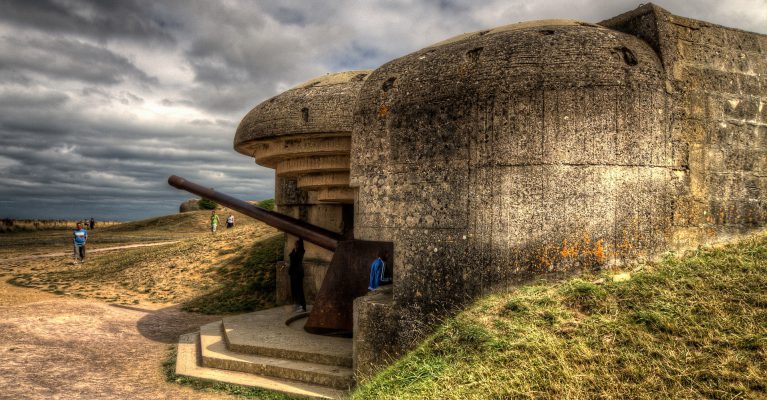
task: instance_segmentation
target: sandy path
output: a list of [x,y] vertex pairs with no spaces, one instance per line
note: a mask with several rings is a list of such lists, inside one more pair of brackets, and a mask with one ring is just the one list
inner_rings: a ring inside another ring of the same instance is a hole
[[0,389],[0,399],[139,399],[225,399],[230,397],[216,393],[200,392],[164,381],[161,365],[166,356],[168,343],[173,343],[181,333],[194,331],[200,325],[220,318],[183,312],[173,307],[156,310],[114,306],[95,301],[74,299],[56,296],[30,289],[14,287],[3,282],[0,286]]
[[[155,246],[171,244],[180,242],[176,240],[174,241],[168,241],[152,243],[134,244],[101,248],[91,249],[87,249],[87,254],[103,252],[122,249],[128,249],[133,248]],[[12,262],[51,257],[72,256],[72,252],[58,252],[56,253],[39,254],[33,255],[0,259],[3,261],[8,262]]]

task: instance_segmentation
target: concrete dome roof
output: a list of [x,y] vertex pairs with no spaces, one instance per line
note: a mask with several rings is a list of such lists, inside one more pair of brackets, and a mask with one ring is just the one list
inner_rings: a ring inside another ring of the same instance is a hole
[[239,125],[234,138],[234,149],[244,155],[253,155],[247,143],[291,135],[319,133],[350,133],[352,129],[352,113],[359,90],[371,71],[367,70],[357,70],[324,75],[307,81],[261,103],[248,112]]
[[425,98],[440,96],[445,90],[434,90],[434,85],[456,84],[455,88],[471,86],[477,89],[505,85],[511,90],[519,88],[542,89],[554,86],[620,85],[628,79],[632,81],[655,80],[663,76],[663,69],[657,55],[647,43],[634,36],[589,23],[569,20],[543,20],[512,24],[486,30],[458,35],[392,61],[375,70],[367,80],[364,95],[387,93],[390,88],[399,93],[397,97],[410,97],[422,102]]

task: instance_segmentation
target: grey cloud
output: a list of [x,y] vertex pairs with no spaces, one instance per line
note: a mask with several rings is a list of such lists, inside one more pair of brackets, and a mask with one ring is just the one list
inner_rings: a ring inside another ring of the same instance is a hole
[[191,106],[195,104],[191,100],[181,99],[170,99],[166,98],[162,100],[161,99],[161,104],[165,106],[169,107],[177,105]]
[[23,90],[15,89],[8,89],[4,90],[0,89],[0,109],[5,108],[11,108],[15,109],[20,108],[49,107],[58,107],[67,102],[70,98],[67,94],[55,91],[46,90],[42,91]]
[[130,78],[146,83],[157,83],[157,79],[149,76],[138,68],[126,58],[112,52],[105,48],[74,40],[64,39],[47,39],[8,37],[0,37],[0,70],[13,70],[32,71],[52,78],[77,80],[87,82],[103,84],[115,84]]
[[122,38],[145,41],[151,41],[166,44],[172,44],[176,41],[166,30],[179,24],[153,10],[152,2],[124,0],[105,1],[101,0],[2,0],[0,4],[0,20],[15,26],[42,30],[54,34],[69,34],[101,41],[112,38]]
[[128,91],[123,91],[122,93],[121,91],[122,98],[120,101],[124,104],[139,104],[144,103],[144,99]]
[[[169,174],[175,173],[245,198],[271,198],[272,171],[260,168],[247,161],[247,157],[239,157],[245,162],[232,165],[234,159],[227,143],[215,147],[207,143],[195,146],[192,142],[185,148],[175,149],[172,142],[134,141],[129,145],[115,146],[113,139],[101,138],[88,139],[80,138],[75,142],[45,146],[32,150],[22,141],[15,147],[5,145],[20,141],[0,140],[0,152],[5,159],[15,160],[0,173],[0,183],[4,188],[5,198],[24,198],[24,206],[27,216],[56,217],[56,213],[72,213],[63,209],[57,211],[68,198],[76,197],[80,208],[88,209],[84,213],[93,212],[92,207],[105,207],[105,203],[112,204],[110,213],[96,212],[97,218],[136,218],[165,207],[173,213],[181,200],[190,196],[182,192],[168,189],[165,180]],[[147,205],[143,213],[129,213],[120,207],[127,202]],[[0,216],[5,211],[13,211],[20,203],[0,205]],[[42,207],[34,210],[27,205],[37,203]],[[58,203],[45,202],[48,199],[59,199]]]

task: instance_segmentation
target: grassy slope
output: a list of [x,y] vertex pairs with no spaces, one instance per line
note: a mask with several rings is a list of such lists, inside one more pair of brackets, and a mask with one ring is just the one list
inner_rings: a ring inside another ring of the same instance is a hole
[[353,399],[396,399],[419,398],[461,399],[543,398],[559,399],[767,398],[767,234],[719,249],[702,250],[683,258],[668,257],[662,263],[641,266],[627,282],[614,282],[609,275],[586,275],[553,284],[545,283],[528,285],[510,293],[483,298],[462,313],[447,321],[418,348],[358,388]]
[[214,236],[208,230],[209,212],[202,211],[167,216],[132,222],[92,232],[88,242],[144,243],[148,239],[177,240],[178,242],[160,246],[125,249],[102,253],[92,253],[85,264],[72,265],[69,257],[25,261],[27,271],[15,273],[11,283],[22,286],[34,287],[54,293],[99,299],[115,303],[134,304],[141,302],[166,303],[183,303],[185,309],[210,313],[241,312],[272,306],[274,301],[275,262],[282,258],[282,236],[274,229],[239,214],[234,214],[238,222],[234,230],[222,229]]
[[284,235],[274,235],[257,242],[246,252],[227,260],[215,273],[219,284],[217,288],[203,295],[190,300],[182,305],[183,310],[212,314],[247,312],[274,306],[276,281],[276,263],[283,258]]

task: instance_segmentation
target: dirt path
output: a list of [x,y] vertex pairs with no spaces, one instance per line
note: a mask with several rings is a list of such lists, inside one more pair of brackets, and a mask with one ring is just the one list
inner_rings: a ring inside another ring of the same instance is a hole
[[[274,236],[276,231],[260,223],[244,224],[237,228],[212,238],[206,230],[207,214],[194,215],[172,215],[159,221],[139,222],[120,231],[101,232],[101,243],[92,243],[87,263],[73,265],[67,248],[55,247],[70,238],[60,232],[43,232],[32,235],[10,235],[4,238],[15,241],[0,250],[0,400],[9,399],[230,399],[234,398],[220,393],[200,391],[165,382],[162,367],[170,344],[175,343],[180,335],[198,330],[201,325],[221,319],[221,317],[184,312],[171,305],[205,294],[221,283],[221,266],[227,266],[230,259],[242,264],[251,254],[251,247],[258,241]],[[178,238],[176,229],[192,229],[199,224],[201,234]],[[33,288],[6,283],[11,279],[20,280]]]
[[138,307],[118,307],[95,301],[74,299],[51,295],[32,289],[14,287],[3,282],[0,286],[0,388],[0,399],[122,399],[133,398],[156,399],[226,399],[230,397],[216,393],[200,392],[164,381],[161,365],[166,356],[168,344],[174,342],[181,333],[194,331],[201,325],[220,318],[218,317],[187,313],[171,307],[155,310]]
[[[152,243],[147,243],[126,245],[92,249],[88,249],[88,254],[97,253],[115,250],[136,248],[171,244],[180,242],[176,240],[174,241],[168,241]],[[2,261],[8,262],[12,262],[28,260],[51,257],[59,257],[73,254],[70,252],[59,252],[55,253],[40,254],[2,259]]]

